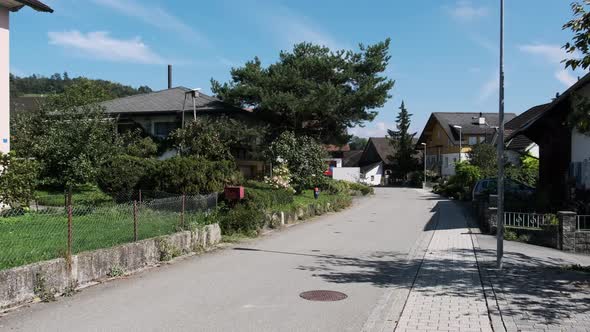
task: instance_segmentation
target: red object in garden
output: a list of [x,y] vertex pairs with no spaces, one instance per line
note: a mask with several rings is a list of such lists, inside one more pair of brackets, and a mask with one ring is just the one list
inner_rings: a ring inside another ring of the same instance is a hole
[[240,186],[226,186],[224,189],[224,194],[226,199],[229,200],[234,200],[232,201],[240,200],[244,198],[244,187]]

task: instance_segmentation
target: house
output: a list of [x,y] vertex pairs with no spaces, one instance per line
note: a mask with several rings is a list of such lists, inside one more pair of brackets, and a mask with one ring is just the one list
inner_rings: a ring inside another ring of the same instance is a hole
[[[426,145],[426,168],[438,176],[447,177],[455,174],[455,162],[468,159],[468,154],[471,150],[471,146],[484,142],[492,142],[495,136],[496,129],[499,125],[499,118],[497,113],[443,112],[434,112],[430,117],[425,126],[417,143],[416,149],[424,151],[424,142]],[[512,113],[505,113],[505,121],[509,121],[517,116]]]
[[369,185],[385,185],[392,184],[392,173],[393,163],[392,158],[396,151],[394,146],[391,142],[390,138],[386,137],[370,137],[358,163],[360,167],[360,181]]
[[539,146],[539,180],[538,189],[542,196],[548,198],[554,207],[571,199],[571,189],[576,188],[586,190],[590,189],[590,137],[580,132],[568,124],[568,119],[581,98],[590,98],[590,73],[578,81],[562,94],[548,104],[540,105],[532,109],[529,118],[521,124],[519,128],[513,131],[508,138],[524,135]]
[[[524,135],[520,134],[513,136],[512,134],[520,128],[521,126],[529,121],[540,112],[550,105],[548,104],[543,104],[531,108],[506,123],[505,124],[505,152],[507,161],[514,165],[520,165],[522,156],[529,155],[539,159],[539,146],[534,142]],[[496,143],[496,137],[493,142]]]
[[[200,92],[183,87],[175,87],[159,91],[109,100],[101,103],[104,108],[105,113],[117,119],[117,125],[120,132],[139,128],[148,135],[156,139],[166,139],[170,133],[196,118],[211,117],[225,117],[245,122],[254,125],[260,122],[251,111],[233,106]],[[255,160],[248,149],[244,148],[232,152],[240,171],[247,177],[261,176],[264,172],[264,162]],[[176,151],[169,151],[166,156],[174,155]]]
[[26,6],[38,11],[45,12],[54,12],[51,8],[37,0],[0,0],[0,153],[8,153],[10,150],[10,104],[9,77],[10,63],[9,65],[10,45],[9,18],[10,12],[15,12]]

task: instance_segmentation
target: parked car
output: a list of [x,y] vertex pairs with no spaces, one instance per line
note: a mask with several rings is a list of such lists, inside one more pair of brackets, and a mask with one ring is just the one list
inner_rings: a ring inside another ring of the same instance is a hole
[[[493,195],[497,194],[497,178],[489,178],[487,179],[483,179],[478,181],[475,185],[472,192],[472,200],[476,200],[480,199],[485,196]],[[512,194],[518,197],[529,197],[534,195],[536,189],[518,181],[506,177],[505,182],[505,193]]]

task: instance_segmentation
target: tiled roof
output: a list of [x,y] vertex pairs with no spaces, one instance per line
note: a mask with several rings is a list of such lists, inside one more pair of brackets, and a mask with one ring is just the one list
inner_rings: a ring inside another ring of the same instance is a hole
[[372,143],[382,161],[389,164],[391,158],[396,152],[396,150],[389,138],[385,137],[371,137],[368,142],[367,146]]
[[[192,97],[188,96],[185,104],[185,94],[191,90],[184,87],[173,88],[144,94],[130,96],[107,101],[101,103],[107,113],[115,114],[152,113],[181,112],[184,104],[184,111],[193,111]],[[208,96],[200,92],[195,99],[195,103],[197,111],[215,112],[244,112],[249,113],[249,111],[232,106],[216,98]]]

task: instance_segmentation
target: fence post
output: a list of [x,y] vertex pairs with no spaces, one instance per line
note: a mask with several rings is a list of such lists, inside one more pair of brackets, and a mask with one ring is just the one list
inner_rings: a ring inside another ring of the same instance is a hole
[[72,227],[73,215],[72,200],[72,196],[71,189],[69,189],[67,195],[67,225],[68,231],[66,259],[67,263],[68,271],[72,271],[72,256],[73,236],[73,231]]
[[134,242],[138,241],[138,209],[137,202],[135,199],[133,202],[133,222]]
[[180,215],[181,228],[185,229],[184,228],[184,223],[185,205],[185,195],[183,192],[181,200],[181,217]]
[[575,252],[576,250],[576,232],[577,228],[576,223],[576,213],[569,211],[559,211],[557,215],[559,222],[559,241],[558,246],[561,250]]
[[142,191],[143,190],[139,189],[139,193],[138,198],[140,205],[142,202]]

